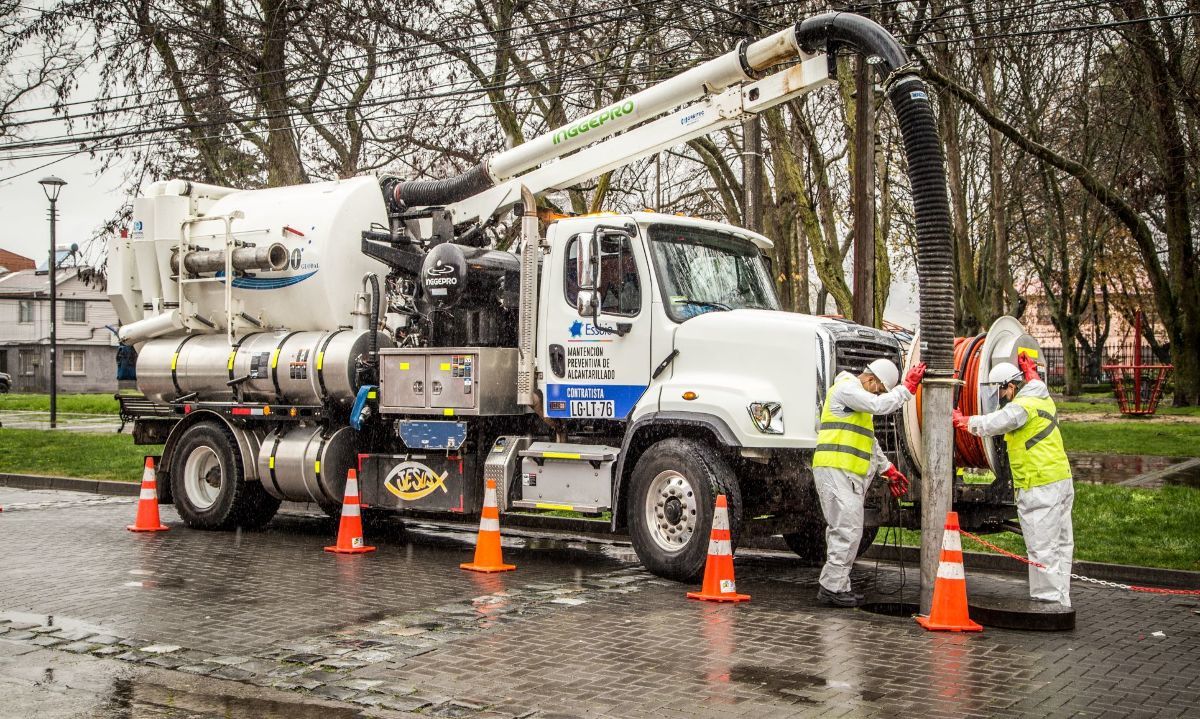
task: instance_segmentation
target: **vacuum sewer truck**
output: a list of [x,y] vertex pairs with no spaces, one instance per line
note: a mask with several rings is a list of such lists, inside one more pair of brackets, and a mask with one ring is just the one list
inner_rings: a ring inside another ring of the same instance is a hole
[[[888,333],[839,320],[781,312],[766,255],[773,242],[756,232],[705,220],[647,212],[561,217],[538,211],[537,195],[562,189],[698,136],[720,130],[832,82],[829,42],[852,45],[879,57],[888,87],[903,87],[916,104],[929,101],[891,36],[864,18],[837,13],[832,21],[807,21],[728,53],[495,156],[465,174],[445,180],[407,181],[388,175],[248,191],[176,180],[153,183],[135,200],[130,234],[112,240],[108,256],[108,292],[121,320],[120,339],[137,350],[137,385],[144,398],[122,402],[138,444],[163,444],[159,479],[187,526],[206,530],[263,525],[285,500],[313,502],[336,515],[349,469],[357,469],[363,503],[372,510],[421,515],[478,515],[486,479],[495,479],[502,514],[572,510],[629,535],[643,565],[660,576],[690,581],[703,571],[715,496],[728,496],[734,541],[751,534],[782,534],[799,554],[823,557],[823,524],[810,469],[825,391],[839,371],[859,372],[876,357],[903,364],[901,345]],[[999,523],[1013,515],[1011,488],[956,494],[968,527]],[[898,466],[914,469],[916,420],[877,417],[876,435]],[[878,526],[913,522],[879,482],[870,492],[864,549]],[[999,361],[1012,360],[1023,337],[1018,325],[988,351]],[[920,481],[915,481],[907,502],[920,502]]]

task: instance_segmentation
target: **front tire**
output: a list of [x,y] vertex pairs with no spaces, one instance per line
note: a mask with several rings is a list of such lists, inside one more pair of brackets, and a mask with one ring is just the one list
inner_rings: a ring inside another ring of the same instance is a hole
[[170,479],[173,503],[181,517],[190,528],[212,530],[227,530],[235,527],[256,528],[266,524],[278,509],[281,501],[267,494],[260,483],[245,480],[244,468],[234,438],[227,428],[212,422],[201,422],[185,429],[172,456]]
[[636,553],[646,569],[658,576],[683,582],[695,582],[702,577],[706,562],[716,496],[724,493],[728,502],[732,547],[737,546],[742,505],[738,480],[723,458],[711,447],[686,438],[669,438],[652,445],[641,455],[633,471],[627,507],[631,539]]

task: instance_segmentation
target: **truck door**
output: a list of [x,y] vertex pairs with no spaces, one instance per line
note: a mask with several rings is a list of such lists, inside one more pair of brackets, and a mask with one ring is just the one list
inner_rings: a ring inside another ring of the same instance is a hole
[[548,361],[545,365],[545,413],[548,417],[625,420],[649,384],[650,365],[651,311],[650,278],[646,253],[640,236],[606,236],[601,242],[599,289],[600,310],[598,319],[580,316],[577,310],[580,243],[589,241],[592,234],[588,232],[568,236],[562,252],[549,255],[551,264],[546,333]]

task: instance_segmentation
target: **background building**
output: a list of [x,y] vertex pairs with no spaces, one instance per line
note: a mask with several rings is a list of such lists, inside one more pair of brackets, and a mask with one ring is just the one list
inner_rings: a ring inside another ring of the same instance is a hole
[[[80,393],[115,392],[117,388],[116,374],[117,318],[102,285],[90,285],[83,280],[67,250],[60,248],[57,278],[58,391],[63,394]],[[20,269],[0,276],[0,371],[12,375],[12,392],[49,392],[49,276],[44,262],[38,269]],[[0,257],[0,266],[8,256],[28,260],[12,253],[3,253]]]

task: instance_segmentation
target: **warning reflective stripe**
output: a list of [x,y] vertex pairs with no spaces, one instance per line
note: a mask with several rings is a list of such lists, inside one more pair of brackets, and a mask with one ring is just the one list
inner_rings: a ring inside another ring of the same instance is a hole
[[942,549],[961,552],[962,551],[961,542],[961,538],[957,531],[945,531],[942,538]]
[[941,562],[938,567],[937,578],[942,579],[952,579],[965,580],[965,573],[962,564]]
[[839,452],[848,454],[866,460],[871,460],[872,456],[870,452],[864,451],[847,445],[837,444],[821,444],[816,447],[816,452]]
[[156,491],[152,488],[143,488],[140,492],[139,498],[142,500],[150,500],[157,499]]
[[710,540],[708,554],[714,556],[727,556],[732,554],[731,543],[729,540]]
[[730,528],[726,511],[717,511],[714,515],[712,525],[712,530],[727,530]]
[[490,487],[485,490],[484,506],[494,507],[497,506],[496,490]]
[[819,430],[840,430],[849,431],[869,437],[874,438],[875,432],[871,429],[847,422],[821,422]]
[[480,525],[480,531],[490,531],[499,532],[499,519],[481,518]]
[[360,507],[356,501],[353,503],[347,503],[343,505],[342,512],[342,517],[356,517],[360,516]]
[[1044,410],[1038,409],[1037,414],[1050,423],[1039,432],[1030,438],[1025,443],[1025,449],[1030,449],[1037,444],[1051,435],[1059,426],[1057,416]]
[[346,482],[345,496],[357,496],[359,493],[358,482],[356,478],[348,478]]

